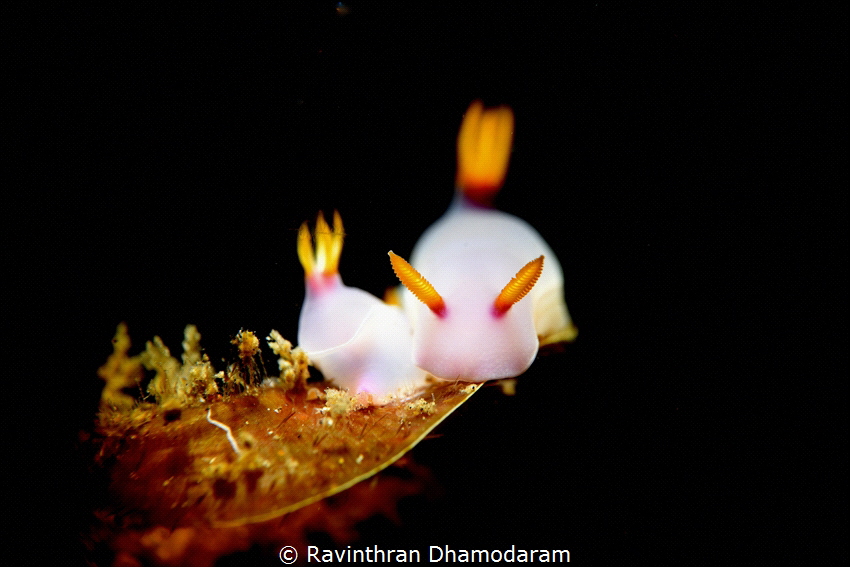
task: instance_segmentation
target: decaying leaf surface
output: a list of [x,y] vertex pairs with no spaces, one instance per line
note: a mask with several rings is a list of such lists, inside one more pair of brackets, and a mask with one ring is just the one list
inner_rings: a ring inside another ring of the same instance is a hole
[[[255,333],[241,330],[232,342],[239,350],[227,368],[217,373],[200,347],[200,334],[194,326],[186,326],[181,363],[158,337],[146,343],[144,352],[131,357],[128,330],[122,323],[113,340],[114,352],[97,373],[105,381],[95,433],[87,441],[96,465],[90,471],[109,493],[97,494],[92,525],[84,541],[96,564],[213,565],[219,557],[258,546],[278,549],[284,545],[305,546],[311,532],[325,533],[341,546],[356,536],[356,523],[378,514],[393,520],[398,499],[426,490],[430,475],[404,455],[479,388],[476,384],[432,382],[416,396],[373,407],[371,398],[340,391],[327,382],[309,382],[308,357],[274,330],[266,340],[278,359],[279,377],[267,377],[258,351]],[[396,462],[393,475],[375,474]]]
[[145,513],[151,522],[173,526],[190,525],[202,518],[212,526],[239,526],[273,519],[343,490],[367,478],[395,462],[476,391],[476,386],[463,383],[436,383],[418,398],[350,411],[336,411],[320,399],[308,400],[307,392],[270,387],[205,406],[170,410],[152,405],[141,422],[124,431],[113,427],[107,434],[102,455],[114,460],[111,470],[111,490],[122,506]]

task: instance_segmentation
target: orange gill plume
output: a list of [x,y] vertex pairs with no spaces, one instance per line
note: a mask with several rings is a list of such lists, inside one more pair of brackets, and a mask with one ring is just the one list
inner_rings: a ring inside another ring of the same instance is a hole
[[316,245],[314,251],[310,232],[306,221],[299,227],[297,249],[299,259],[304,269],[306,278],[310,278],[315,271],[319,271],[322,275],[329,276],[337,273],[343,242],[344,235],[342,222],[339,213],[335,209],[333,217],[333,230],[327,223],[322,212],[318,212],[314,234]]
[[456,187],[470,199],[481,204],[487,204],[502,185],[506,176],[512,143],[514,123],[513,111],[507,105],[485,110],[481,101],[477,100],[471,104],[464,117],[457,140],[458,169],[456,179]]

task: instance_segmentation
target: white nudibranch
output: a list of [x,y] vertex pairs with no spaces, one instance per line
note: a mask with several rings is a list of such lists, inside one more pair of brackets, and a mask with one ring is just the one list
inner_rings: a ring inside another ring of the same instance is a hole
[[319,212],[315,230],[315,256],[307,223],[301,225],[298,236],[298,255],[305,272],[305,297],[299,321],[298,342],[315,366],[330,380],[367,404],[384,404],[394,399],[410,395],[425,384],[426,372],[413,365],[411,357],[412,339],[408,321],[400,307],[387,304],[365,291],[344,285],[337,270],[343,242],[343,229],[340,215],[335,211],[333,231]]
[[573,340],[577,332],[571,321],[564,298],[562,269],[553,252],[536,230],[520,218],[489,208],[489,203],[504,181],[512,142],[513,114],[508,106],[487,110],[477,100],[469,108],[464,118],[458,139],[457,194],[448,211],[424,233],[414,248],[410,264],[390,251],[392,266],[403,285],[402,303],[413,330],[413,364],[442,379],[475,382],[517,376],[528,368],[535,358],[540,344]]
[[305,271],[306,295],[299,322],[299,344],[325,376],[355,396],[371,396],[371,403],[381,404],[411,393],[425,385],[427,373],[444,380],[475,382],[518,376],[531,365],[541,344],[573,340],[577,334],[564,301],[564,276],[558,259],[537,231],[520,218],[492,209],[489,202],[505,181],[513,134],[513,112],[507,107],[485,110],[478,100],[466,112],[458,139],[458,169],[455,199],[447,212],[424,233],[412,252],[411,263],[390,251],[391,266],[403,285],[401,299],[403,310],[385,303],[362,290],[345,286],[337,272],[343,237],[342,222],[336,212],[332,231],[320,213],[315,228],[315,256],[306,222],[300,227],[297,252]]

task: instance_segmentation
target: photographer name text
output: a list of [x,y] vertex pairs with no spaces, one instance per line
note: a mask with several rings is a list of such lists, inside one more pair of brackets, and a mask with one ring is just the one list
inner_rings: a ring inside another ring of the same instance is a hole
[[441,546],[431,545],[427,550],[411,549],[386,549],[376,545],[353,549],[350,545],[343,549],[323,549],[316,546],[307,546],[307,563],[418,563],[422,562],[437,563],[559,563],[570,562],[570,552],[566,549],[518,549],[514,544],[505,549],[456,549],[446,545]]

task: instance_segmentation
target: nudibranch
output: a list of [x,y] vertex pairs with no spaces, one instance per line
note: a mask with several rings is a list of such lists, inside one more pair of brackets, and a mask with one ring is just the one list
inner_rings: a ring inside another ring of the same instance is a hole
[[413,330],[412,360],[414,364],[440,379],[476,382],[517,376],[525,371],[535,359],[540,344],[572,340],[576,335],[564,298],[564,280],[562,268],[552,250],[536,230],[523,220],[490,207],[489,202],[504,183],[513,136],[513,112],[506,106],[485,110],[478,100],[469,107],[462,123],[457,143],[458,167],[455,198],[447,212],[426,230],[414,248],[410,263],[389,251],[392,268],[404,286],[401,301]]
[[409,323],[400,307],[386,303],[365,291],[344,285],[337,269],[343,245],[343,228],[340,214],[335,211],[332,230],[320,212],[318,216],[315,229],[315,255],[309,229],[306,222],[301,225],[298,235],[298,255],[305,272],[305,297],[299,320],[298,343],[325,377],[364,402],[379,405],[411,394],[425,383],[426,373],[411,363],[412,340]]

